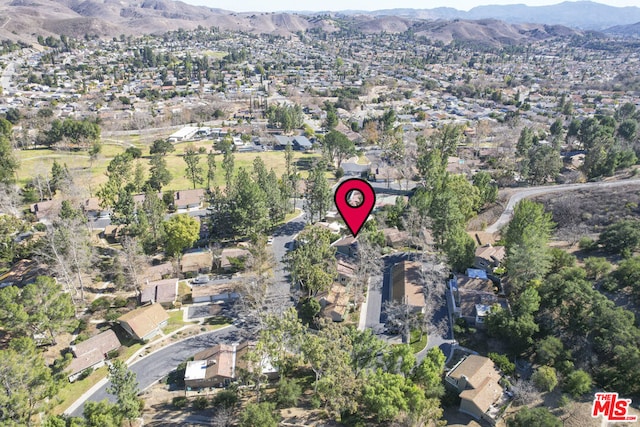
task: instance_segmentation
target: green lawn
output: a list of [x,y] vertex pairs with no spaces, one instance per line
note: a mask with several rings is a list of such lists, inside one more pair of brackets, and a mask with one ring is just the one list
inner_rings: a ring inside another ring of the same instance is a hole
[[416,330],[412,330],[410,337],[410,345],[414,353],[417,353],[421,351],[426,347],[427,343],[427,334],[425,333],[422,334],[422,339],[420,339],[420,331]]
[[184,311],[180,310],[169,312],[169,319],[167,325],[163,330],[164,334],[167,335],[185,325],[186,324],[183,320],[183,312]]
[[292,213],[286,214],[285,218],[283,222],[284,223],[288,222],[296,218],[300,215],[302,211],[300,209],[296,208]]
[[104,366],[95,371],[85,379],[71,383],[66,383],[57,393],[56,398],[60,403],[53,407],[51,411],[52,414],[60,414],[70,406],[74,402],[78,399],[95,384],[107,375],[108,371],[108,367]]
[[363,154],[359,154],[357,164],[363,165],[367,165],[371,163],[369,159]]
[[[89,190],[93,195],[97,190],[98,186],[107,180],[105,173],[109,163],[114,156],[124,151],[126,147],[130,142],[142,150],[143,156],[140,160],[148,175],[149,163],[149,144],[140,143],[139,139],[134,136],[106,138],[99,156],[95,161],[91,161],[87,153],[82,151],[74,152],[46,149],[24,150],[16,150],[16,156],[20,163],[20,167],[17,173],[19,184],[24,185],[37,175],[46,175],[50,173],[54,160],[67,165],[72,172],[79,173],[82,181],[90,184]],[[285,155],[283,151],[271,151],[259,153],[234,153],[236,171],[240,168],[251,170],[254,159],[260,157],[266,165],[267,169],[273,169],[279,177],[285,172]],[[165,189],[170,190],[190,189],[194,186],[185,176],[185,163],[183,159],[183,152],[188,143],[176,144],[176,150],[165,157],[168,168],[172,175],[172,180]],[[319,154],[294,152],[294,160],[303,178],[308,176],[308,167]],[[214,181],[212,186],[224,187],[224,172],[221,166],[223,156],[220,154],[216,156],[217,167]],[[212,147],[212,141],[205,140],[193,143],[197,148],[202,147],[209,151]],[[200,164],[206,175],[206,156],[202,155]],[[85,182],[87,173],[92,177]],[[122,141],[121,145],[116,141]]]

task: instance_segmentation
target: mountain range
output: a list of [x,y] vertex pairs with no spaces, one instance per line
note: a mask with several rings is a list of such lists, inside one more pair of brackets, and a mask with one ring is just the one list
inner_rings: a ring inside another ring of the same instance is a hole
[[562,25],[574,28],[588,30],[604,30],[610,27],[640,23],[640,7],[615,7],[589,1],[566,1],[555,5],[545,6],[528,6],[523,4],[478,6],[468,11],[462,11],[451,8],[417,9],[396,9],[378,10],[373,12],[351,11],[343,12],[347,14],[364,14],[376,16],[384,15],[391,16],[416,17],[423,19],[467,19],[471,20],[484,19],[496,19],[511,23],[539,23],[551,25]]
[[530,7],[522,5],[504,6],[482,6],[465,13],[448,7],[428,10],[394,9],[371,12],[351,11],[324,13],[293,12],[263,13],[238,13],[170,0],[0,0],[0,39],[20,40],[34,43],[38,35],[46,36],[63,34],[80,38],[86,34],[112,38],[121,34],[160,34],[170,30],[215,26],[227,30],[267,34],[288,35],[312,29],[320,29],[331,32],[346,24],[365,33],[383,32],[400,33],[411,29],[415,34],[448,43],[454,40],[496,46],[524,43],[558,37],[583,34],[585,29],[612,27],[613,34],[626,36],[638,34],[638,25],[629,25],[640,21],[640,7],[617,8],[590,2],[566,2],[554,6]]

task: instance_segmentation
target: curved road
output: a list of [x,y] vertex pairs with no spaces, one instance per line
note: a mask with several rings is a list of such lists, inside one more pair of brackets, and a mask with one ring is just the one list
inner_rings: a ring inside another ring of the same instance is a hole
[[513,194],[509,200],[504,211],[495,223],[488,227],[485,231],[489,233],[494,233],[498,231],[509,222],[512,216],[515,205],[522,199],[544,194],[563,191],[569,191],[593,188],[610,188],[628,185],[636,185],[640,184],[640,179],[627,180],[604,182],[593,182],[574,184],[568,184],[552,186],[543,186],[526,188]]
[[[131,364],[130,368],[137,376],[140,390],[144,390],[165,376],[181,363],[198,352],[220,342],[230,343],[242,340],[241,330],[234,326],[230,326],[222,330],[215,331],[191,337],[162,348],[146,357],[140,359]],[[267,306],[274,311],[281,311],[292,304],[290,297],[290,285],[282,260],[294,237],[305,227],[305,215],[300,216],[278,228],[274,234],[273,248],[274,256],[277,262],[274,274],[274,282],[268,292],[267,301]],[[112,397],[105,392],[109,384],[104,384],[85,400],[98,401]],[[84,400],[71,406],[65,413],[74,416],[82,416]],[[301,208],[301,201],[296,204]]]
[[[140,390],[144,390],[171,372],[178,365],[196,353],[218,343],[231,343],[241,340],[239,330],[232,325],[223,329],[195,336],[172,344],[136,361],[130,366],[130,370],[136,374]],[[85,400],[98,401],[105,399],[115,400],[113,396],[109,395],[106,391],[109,384],[106,383]],[[84,401],[77,406],[64,412],[68,415],[82,417]]]

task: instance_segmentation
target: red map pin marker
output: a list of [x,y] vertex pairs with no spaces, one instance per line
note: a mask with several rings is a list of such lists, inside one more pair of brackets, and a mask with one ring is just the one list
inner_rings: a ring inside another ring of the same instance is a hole
[[366,221],[374,206],[376,198],[374,189],[367,181],[356,178],[351,178],[340,183],[335,192],[334,199],[337,209],[355,238]]

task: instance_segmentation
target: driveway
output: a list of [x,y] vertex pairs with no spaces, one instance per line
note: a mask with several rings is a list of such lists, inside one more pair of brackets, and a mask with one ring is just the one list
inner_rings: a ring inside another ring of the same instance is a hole
[[[130,370],[136,374],[140,391],[144,390],[167,375],[181,363],[198,352],[218,343],[232,343],[240,340],[240,330],[232,325],[221,330],[198,335],[167,346],[135,362],[130,366]],[[115,402],[115,398],[106,392],[108,382],[85,400],[100,401],[106,398]],[[65,413],[74,416],[82,416],[84,401],[75,408]]]
[[[366,303],[366,314],[365,327],[371,329],[376,332],[380,332],[384,327],[386,320],[386,316],[383,308],[385,302],[391,300],[391,268],[396,264],[404,260],[410,260],[414,259],[415,253],[397,253],[383,257],[384,262],[383,275],[372,279],[369,286],[369,292]],[[440,303],[434,312],[430,320],[430,324],[435,325],[444,325],[440,330],[429,332],[427,347],[416,355],[419,363],[424,358],[428,349],[435,347],[440,347],[444,354],[448,355],[454,342],[451,327],[449,312],[446,303],[445,295],[442,295]],[[379,334],[381,338],[388,340],[392,339],[391,335]]]

